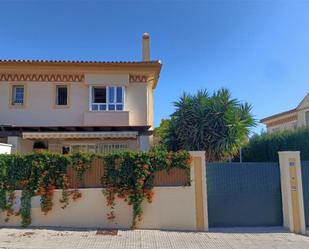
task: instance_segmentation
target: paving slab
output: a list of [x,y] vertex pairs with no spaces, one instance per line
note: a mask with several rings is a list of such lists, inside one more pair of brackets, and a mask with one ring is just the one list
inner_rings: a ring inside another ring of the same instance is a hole
[[241,228],[225,229],[213,229],[208,232],[184,232],[151,230],[127,230],[109,231],[85,230],[76,230],[72,229],[68,230],[51,228],[31,229],[9,228],[0,228],[0,249],[67,249],[71,248],[76,249],[97,249],[101,248],[112,249],[118,248],[139,249],[162,249],[166,248],[175,249],[192,249],[224,248],[246,249],[265,248],[309,249],[309,237],[291,233],[281,228],[261,228],[245,229]]

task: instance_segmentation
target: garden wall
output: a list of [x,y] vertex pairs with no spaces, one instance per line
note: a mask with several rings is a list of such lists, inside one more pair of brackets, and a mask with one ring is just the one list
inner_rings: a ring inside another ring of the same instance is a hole
[[[154,198],[152,203],[143,203],[144,211],[143,220],[137,226],[138,228],[151,229],[193,230],[208,230],[207,204],[206,201],[205,163],[204,152],[191,152],[193,158],[190,175],[191,175],[191,186],[158,186],[154,188]],[[54,205],[52,210],[46,216],[41,212],[40,203],[40,197],[33,197],[31,211],[32,221],[31,226],[44,226],[82,228],[130,228],[132,221],[132,206],[117,198],[115,212],[116,217],[114,221],[108,221],[107,214],[110,210],[106,204],[106,199],[102,193],[102,188],[80,188],[79,190],[82,194],[82,198],[72,202],[63,210],[58,200],[61,198],[61,190],[55,190],[54,195]],[[9,222],[5,223],[5,211],[0,215],[0,226],[20,226],[20,216],[10,217]],[[16,190],[16,202],[13,208],[18,210],[20,205],[20,199],[21,191]],[[166,181],[169,177],[158,175],[157,184]]]
[[[54,198],[54,207],[46,216],[41,212],[40,203],[40,197],[32,197],[32,222],[31,226],[45,226],[66,227],[89,228],[130,228],[132,221],[132,206],[128,206],[124,201],[118,200],[116,204],[115,213],[116,217],[113,222],[108,221],[106,214],[109,212],[109,208],[107,207],[105,198],[102,193],[102,189],[79,189],[83,197],[69,204],[64,210],[58,200],[61,198],[61,190],[56,190]],[[172,229],[195,230],[195,214],[191,210],[195,210],[194,187],[154,187],[155,197],[152,204],[144,203],[144,220],[139,226],[139,228],[156,229]],[[14,226],[20,226],[21,221],[20,217],[11,217],[9,223],[5,223],[1,222],[1,225]],[[20,196],[22,191],[17,191],[17,200]],[[1,221],[6,217],[2,214]],[[19,208],[17,203],[16,208]]]

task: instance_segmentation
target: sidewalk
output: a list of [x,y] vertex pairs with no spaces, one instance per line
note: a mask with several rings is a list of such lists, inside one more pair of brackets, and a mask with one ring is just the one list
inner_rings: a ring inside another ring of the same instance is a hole
[[[146,230],[135,230],[133,231],[119,230],[117,235],[96,235],[97,230],[83,231],[78,231],[43,229],[14,229],[4,228],[0,230],[0,249],[6,248],[41,249],[45,248],[52,249],[103,249],[127,248],[134,249],[140,248],[155,249],[162,249],[167,248],[180,249],[184,248],[189,249],[222,248],[282,248],[309,249],[309,237],[289,233],[281,229],[248,229],[244,230],[240,229],[227,230],[217,229],[213,231],[196,233],[190,232],[179,232]],[[105,233],[104,229],[101,233]]]

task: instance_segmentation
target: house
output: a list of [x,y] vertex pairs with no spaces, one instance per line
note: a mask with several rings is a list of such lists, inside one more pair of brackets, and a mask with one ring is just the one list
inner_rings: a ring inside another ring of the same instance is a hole
[[277,114],[267,117],[261,120],[261,122],[265,124],[267,127],[267,132],[269,133],[286,130],[293,130],[300,127],[309,127],[309,94],[307,94],[299,104],[296,108]]
[[160,61],[150,61],[149,39],[149,33],[144,33],[142,40],[142,61],[134,61],[101,62],[93,61],[53,61],[31,60],[0,60],[0,143],[13,144],[12,152],[27,153],[36,148],[45,148],[53,152],[65,153],[77,151],[104,152],[120,149],[147,150],[151,145],[153,125],[153,93],[157,85],[160,74],[161,66]]

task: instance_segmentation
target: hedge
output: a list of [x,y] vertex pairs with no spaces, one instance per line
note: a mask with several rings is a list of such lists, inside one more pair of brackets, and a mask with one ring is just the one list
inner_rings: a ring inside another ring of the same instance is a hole
[[253,135],[249,142],[242,150],[243,162],[278,162],[278,151],[299,151],[302,153],[300,155],[302,160],[309,160],[309,128],[300,128],[293,131],[286,131],[269,134]]

